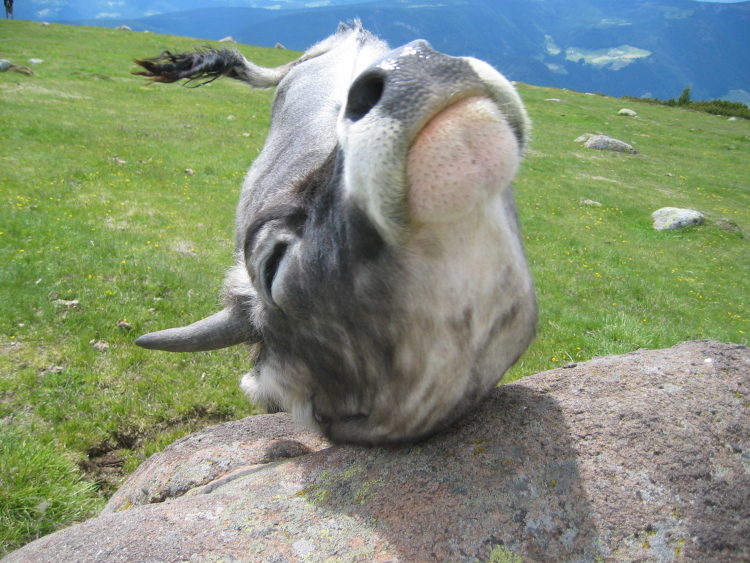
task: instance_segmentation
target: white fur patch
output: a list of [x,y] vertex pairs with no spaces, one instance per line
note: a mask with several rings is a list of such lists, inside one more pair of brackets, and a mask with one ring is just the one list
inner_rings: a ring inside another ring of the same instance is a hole
[[313,407],[310,392],[312,385],[309,379],[309,371],[303,368],[292,370],[273,365],[269,362],[244,375],[241,381],[241,388],[252,402],[266,408],[272,405],[279,407],[290,413],[295,422],[312,429],[318,430],[319,426],[313,414]]
[[519,95],[511,83],[488,63],[474,58],[466,57],[465,59],[483,82],[491,86],[493,98],[513,128],[518,133],[521,154],[525,153],[526,147],[529,142],[531,123],[525,108]]

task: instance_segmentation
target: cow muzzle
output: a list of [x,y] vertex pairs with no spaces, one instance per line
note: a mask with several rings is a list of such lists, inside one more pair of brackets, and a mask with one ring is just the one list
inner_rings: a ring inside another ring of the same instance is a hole
[[346,104],[339,119],[338,136],[345,158],[345,185],[348,192],[366,212],[386,241],[400,244],[413,222],[454,220],[484,194],[508,185],[516,173],[529,135],[529,121],[520,98],[511,83],[489,65],[473,58],[453,57],[437,52],[421,39],[390,52],[361,72],[350,87]]

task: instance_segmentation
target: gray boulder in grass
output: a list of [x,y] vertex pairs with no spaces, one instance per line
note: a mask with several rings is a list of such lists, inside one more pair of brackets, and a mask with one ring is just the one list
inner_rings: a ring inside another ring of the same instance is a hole
[[652,213],[653,223],[653,228],[657,230],[675,230],[692,226],[698,226],[704,223],[705,218],[703,214],[695,210],[670,207],[663,207]]
[[618,152],[625,152],[633,154],[637,152],[632,146],[624,142],[605,135],[595,135],[590,137],[585,141],[584,146],[587,148],[599,150],[606,150]]
[[294,428],[285,414],[262,415],[208,429],[179,441],[149,459],[126,483],[99,517],[40,539],[9,555],[3,563],[190,561],[262,562],[468,562],[669,561],[718,562],[750,560],[750,349],[740,345],[703,341],[681,343],[669,349],[606,357],[538,374],[495,389],[473,414],[434,438],[417,445],[376,448],[329,446],[308,431]]

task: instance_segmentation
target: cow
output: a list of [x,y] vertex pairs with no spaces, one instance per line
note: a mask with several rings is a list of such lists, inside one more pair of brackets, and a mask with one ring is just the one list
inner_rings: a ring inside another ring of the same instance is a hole
[[484,61],[438,53],[423,39],[394,50],[355,21],[345,25],[294,61],[276,68],[261,68],[233,49],[207,49],[135,61],[144,69],[137,73],[157,82],[210,81],[225,75],[258,88],[276,88],[267,140],[244,180],[236,217],[236,262],[225,278],[222,311],[190,325],[142,335],[135,342],[145,348],[181,352],[212,350],[244,343],[251,344],[253,369],[241,379],[241,387],[253,402],[272,412],[285,409],[298,422],[319,430],[332,442],[372,445],[418,442],[442,430],[475,407],[530,344],[535,332],[537,314],[535,292],[523,248],[511,185],[529,141],[530,123],[522,101],[511,83]]

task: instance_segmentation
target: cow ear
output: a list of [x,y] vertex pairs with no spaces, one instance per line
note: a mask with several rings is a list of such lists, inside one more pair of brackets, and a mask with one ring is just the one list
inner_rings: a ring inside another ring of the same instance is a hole
[[247,267],[254,285],[258,292],[260,298],[268,305],[275,308],[283,308],[286,284],[292,255],[300,239],[295,235],[288,232],[282,232],[264,241],[248,260]]

